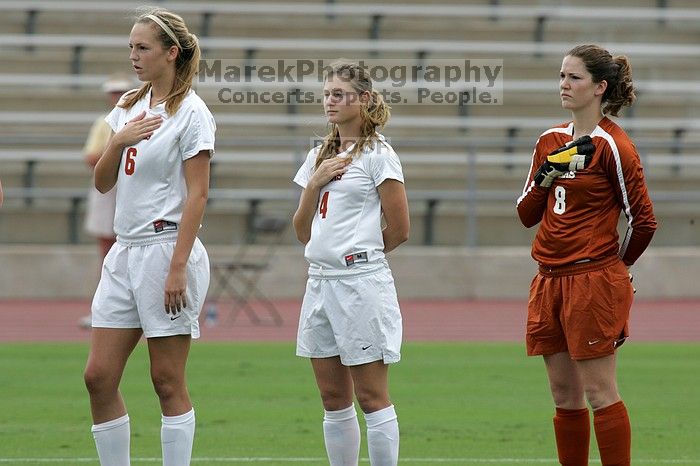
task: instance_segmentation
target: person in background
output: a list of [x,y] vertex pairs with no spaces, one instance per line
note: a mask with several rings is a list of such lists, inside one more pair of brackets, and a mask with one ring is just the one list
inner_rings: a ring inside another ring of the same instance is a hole
[[[101,262],[117,238],[114,232],[114,214],[116,198],[116,189],[112,189],[103,195],[94,186],[94,181],[88,194],[85,222],[85,230],[98,239]],[[105,120],[106,114],[102,114],[96,119],[91,128],[83,150],[86,163],[93,170],[102,155],[111,132],[111,128]],[[103,84],[102,89],[109,99],[110,109],[115,107],[123,94],[134,87],[132,80],[120,75],[115,75]]]

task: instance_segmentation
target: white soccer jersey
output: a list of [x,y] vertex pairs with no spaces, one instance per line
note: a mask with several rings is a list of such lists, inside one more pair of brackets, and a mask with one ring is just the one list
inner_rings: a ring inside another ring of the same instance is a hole
[[164,102],[149,110],[151,91],[128,110],[116,106],[105,119],[115,133],[141,112],[146,110],[147,116],[160,115],[164,121],[151,137],[123,150],[116,187],[117,194],[114,230],[121,243],[139,243],[143,244],[175,240],[187,194],[183,162],[204,150],[208,150],[211,156],[214,152],[215,133],[216,127],[213,117],[203,101],[191,90],[185,98],[175,115],[168,116]]
[[[372,146],[368,147],[347,166],[347,170],[340,179],[333,180],[321,189],[318,207],[312,222],[311,237],[305,248],[305,257],[312,266],[334,269],[351,270],[356,265],[375,262],[384,258],[384,248],[381,224],[381,205],[377,187],[388,178],[404,182],[401,164],[397,155],[382,135],[378,135],[379,141]],[[294,182],[305,188],[313,173],[320,145],[309,152],[305,161],[296,174]],[[342,157],[349,157],[348,150],[338,155]]]

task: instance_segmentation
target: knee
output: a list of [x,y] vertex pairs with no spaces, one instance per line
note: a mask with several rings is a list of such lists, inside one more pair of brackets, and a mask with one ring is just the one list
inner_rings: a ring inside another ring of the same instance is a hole
[[320,394],[324,409],[328,411],[338,411],[347,408],[352,402],[352,393],[346,393],[345,391],[338,388],[328,388],[321,391]]
[[554,382],[550,383],[550,387],[555,406],[566,409],[572,409],[579,408],[585,405],[584,390],[579,385],[562,382],[557,383]]
[[383,409],[391,404],[388,394],[384,392],[366,388],[356,388],[356,397],[361,408],[364,413],[371,413]]
[[593,410],[599,409],[615,403],[620,399],[619,395],[615,386],[611,386],[607,384],[587,384],[585,390],[586,397],[590,405]]
[[180,386],[176,378],[168,374],[153,373],[151,376],[153,387],[160,400],[170,400],[178,393]]
[[84,382],[88,392],[92,395],[102,393],[111,389],[117,390],[116,382],[113,381],[114,378],[105,370],[101,368],[93,366],[88,366],[83,373]]

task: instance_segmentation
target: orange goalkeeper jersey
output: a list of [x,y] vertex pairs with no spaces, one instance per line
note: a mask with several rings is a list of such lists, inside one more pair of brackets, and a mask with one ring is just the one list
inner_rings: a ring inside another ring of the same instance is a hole
[[[534,175],[549,153],[573,140],[573,122],[552,128],[544,132],[537,141],[527,180],[522,194],[517,201],[517,210],[522,223],[528,228],[540,223],[532,248],[532,256],[539,264],[555,267],[586,260],[597,260],[616,254],[620,256],[626,265],[632,265],[649,244],[657,226],[647,189],[639,156],[634,145],[624,131],[610,119],[605,116],[590,135],[596,148],[590,164],[586,169],[567,173],[555,180],[549,189],[536,186],[533,180]],[[627,219],[627,230],[621,242],[616,229],[622,211]]]

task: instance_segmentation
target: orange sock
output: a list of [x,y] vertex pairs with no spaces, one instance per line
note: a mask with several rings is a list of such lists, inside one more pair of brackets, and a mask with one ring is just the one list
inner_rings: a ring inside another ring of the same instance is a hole
[[629,466],[631,461],[631,432],[630,423],[627,411],[623,401],[619,402],[601,409],[594,411],[594,427],[601,459],[602,466]]
[[564,466],[588,466],[588,459],[590,436],[590,423],[589,412],[587,408],[571,410],[568,409],[556,408],[556,414],[553,419],[558,455],[560,464]]

